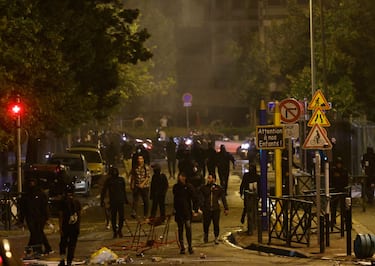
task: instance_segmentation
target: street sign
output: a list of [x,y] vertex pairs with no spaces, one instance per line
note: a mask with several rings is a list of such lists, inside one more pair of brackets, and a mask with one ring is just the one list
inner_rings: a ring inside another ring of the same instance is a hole
[[284,124],[284,137],[287,138],[295,138],[295,139],[299,137],[299,124],[297,123],[293,123],[295,124]]
[[300,103],[296,100],[292,98],[288,98],[281,101],[279,105],[280,113],[280,120],[286,123],[292,123],[297,122],[301,114],[301,110]]
[[267,107],[267,113],[270,114],[274,114],[275,105],[276,105],[274,101],[270,101],[272,102],[268,102]]
[[320,124],[315,124],[310,131],[307,137],[306,138],[302,148],[305,149],[327,150],[328,150],[332,149],[332,145],[329,139],[328,139],[326,130],[319,125]]
[[323,127],[329,127],[330,125],[330,123],[325,114],[321,108],[316,108],[308,123],[308,126],[311,127],[316,124],[318,124]]
[[317,90],[314,94],[311,101],[308,106],[308,110],[315,110],[316,108],[320,108],[323,110],[327,110],[331,109],[331,106],[327,101],[321,90]]
[[193,98],[191,93],[184,93],[182,97],[182,99],[184,107],[188,107],[192,106],[192,98]]
[[270,149],[285,148],[284,135],[284,127],[282,126],[277,126],[267,125],[265,126],[257,126],[256,129],[256,143],[257,149]]

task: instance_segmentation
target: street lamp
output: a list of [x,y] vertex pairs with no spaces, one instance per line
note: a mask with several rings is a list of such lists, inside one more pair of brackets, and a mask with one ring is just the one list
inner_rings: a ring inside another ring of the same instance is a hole
[[311,97],[313,97],[314,94],[316,89],[315,74],[315,67],[314,48],[314,34],[313,15],[313,0],[309,0],[310,21],[310,47],[311,65],[311,89],[312,93]]
[[17,190],[18,192],[22,192],[22,179],[21,170],[22,172],[21,165],[21,123],[20,119],[23,109],[20,102],[20,97],[18,94],[16,98],[16,103],[12,104],[10,108],[12,115],[16,117],[16,139],[17,143],[16,148],[17,148],[16,153],[17,174]]

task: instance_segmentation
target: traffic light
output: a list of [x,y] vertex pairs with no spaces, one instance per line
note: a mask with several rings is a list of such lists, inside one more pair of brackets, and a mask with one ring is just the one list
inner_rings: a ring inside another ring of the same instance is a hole
[[16,116],[21,115],[21,114],[23,110],[23,109],[20,103],[14,103],[10,105],[10,114],[14,116]]
[[16,115],[20,114],[21,110],[21,106],[18,104],[14,104],[11,109],[13,114]]

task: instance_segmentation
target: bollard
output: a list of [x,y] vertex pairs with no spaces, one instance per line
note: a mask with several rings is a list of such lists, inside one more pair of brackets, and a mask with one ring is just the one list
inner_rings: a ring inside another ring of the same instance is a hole
[[330,245],[330,221],[329,216],[330,216],[327,212],[324,216],[325,224],[325,231],[326,235],[325,233],[326,243],[326,247],[329,247]]
[[257,224],[258,238],[258,243],[262,243],[262,230],[263,232],[262,227],[262,200],[260,197],[258,200],[258,210],[257,214],[258,220],[257,218],[258,222]]
[[320,218],[320,239],[319,237],[320,241],[320,253],[324,253],[325,249],[324,240],[324,231],[325,227],[324,224],[325,220],[323,215],[321,215]]
[[352,252],[352,248],[351,244],[352,238],[351,234],[352,228],[352,204],[351,197],[346,197],[345,200],[345,208],[346,212],[345,219],[346,223],[347,243],[347,255],[350,256]]

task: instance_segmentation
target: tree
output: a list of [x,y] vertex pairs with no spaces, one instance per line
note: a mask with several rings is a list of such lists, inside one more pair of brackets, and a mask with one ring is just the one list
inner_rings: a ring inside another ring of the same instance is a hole
[[147,61],[153,54],[143,45],[149,37],[147,30],[132,27],[140,12],[135,9],[125,9],[121,1],[87,0],[63,0],[41,1],[1,0],[0,5],[0,17],[2,21],[0,29],[0,92],[3,106],[13,92],[19,93],[27,106],[29,111],[23,120],[23,126],[27,128],[30,134],[36,136],[41,132],[48,130],[58,135],[66,133],[72,128],[79,126],[82,122],[94,119],[102,119],[108,116],[119,103],[122,96],[128,97],[132,93],[131,88],[124,89],[124,66],[136,65],[140,61]]
[[271,79],[269,65],[268,67],[267,55],[263,45],[256,34],[252,34],[250,38],[245,36],[243,40],[232,45],[232,54],[235,58],[235,62],[233,80],[233,86],[235,89],[235,94],[239,95],[243,102],[248,104],[249,108],[249,118],[250,126],[253,127],[257,124],[256,115],[259,108],[260,101],[268,97],[267,92]]
[[[153,57],[139,66],[136,75],[131,74],[132,78],[130,82],[132,87],[142,88],[143,93],[138,95],[141,97],[134,97],[130,99],[131,103],[127,102],[125,108],[129,114],[135,115],[139,113],[146,113],[158,115],[162,112],[174,113],[175,106],[171,103],[176,103],[176,48],[174,23],[168,15],[168,10],[172,5],[166,1],[136,1],[130,0],[125,3],[126,8],[136,8],[140,10],[140,15],[137,24],[142,27],[147,28],[151,34],[150,38],[146,41],[145,45],[152,51]],[[143,72],[144,75],[139,76],[139,72]]]
[[[325,93],[329,101],[333,103],[334,108],[343,116],[358,115],[357,110],[366,110],[370,118],[375,119],[375,111],[364,108],[375,104],[375,98],[371,92],[374,88],[375,66],[371,63],[374,59],[374,38],[373,34],[375,13],[373,0],[357,0],[338,1],[332,0],[323,2],[323,7],[325,22],[324,27],[326,56],[326,65],[323,61],[323,48],[321,39],[322,33],[319,23],[321,14],[318,4],[314,6],[315,42],[316,51],[315,58],[317,69],[317,84]],[[286,87],[290,88],[290,95],[298,98],[311,97],[310,65],[309,26],[309,12],[305,7],[299,6],[291,1],[287,18],[280,23],[276,23],[271,27],[268,39],[271,64],[279,66],[279,74],[285,82]],[[323,65],[325,68],[327,87],[323,89]]]

